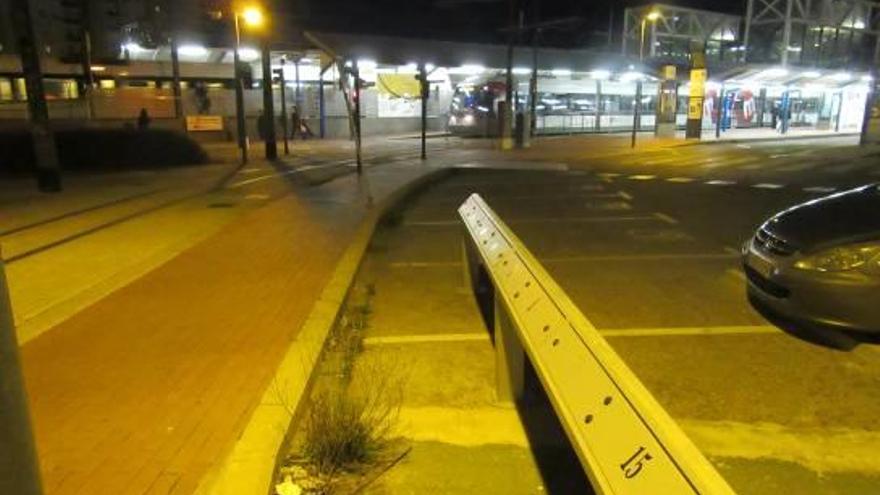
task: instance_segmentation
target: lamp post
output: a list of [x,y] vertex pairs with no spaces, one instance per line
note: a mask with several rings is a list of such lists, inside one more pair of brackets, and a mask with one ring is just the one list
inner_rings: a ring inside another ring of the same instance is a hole
[[252,6],[233,12],[234,28],[235,33],[234,42],[235,42],[233,55],[235,86],[236,113],[237,125],[238,143],[240,150],[241,164],[247,163],[248,157],[247,145],[246,122],[244,110],[244,102],[243,83],[239,69],[240,59],[241,30],[240,25],[242,21],[246,26],[257,27],[261,25],[263,21],[263,15],[260,9]]
[[[636,83],[636,92],[633,113],[633,123],[631,139],[631,147],[634,148],[636,144],[636,136],[640,125],[642,90],[642,82],[640,77]],[[644,58],[644,52],[645,34],[647,21],[656,22],[662,15],[657,11],[651,11],[641,18],[641,33],[639,49],[639,59],[641,63]]]

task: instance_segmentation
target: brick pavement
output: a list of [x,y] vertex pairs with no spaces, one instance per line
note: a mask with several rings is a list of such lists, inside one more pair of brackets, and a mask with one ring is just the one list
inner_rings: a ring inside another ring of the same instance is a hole
[[23,346],[22,356],[46,494],[56,494],[191,493],[207,470],[222,458],[242,429],[292,337],[296,333],[367,210],[367,190],[377,201],[403,184],[425,174],[430,169],[409,162],[379,167],[368,172],[369,187],[352,175],[312,189],[302,189],[247,214],[150,273],[91,306]]

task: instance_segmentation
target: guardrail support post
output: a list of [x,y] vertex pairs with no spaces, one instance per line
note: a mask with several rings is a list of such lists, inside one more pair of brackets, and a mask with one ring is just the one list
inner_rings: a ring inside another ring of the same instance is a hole
[[28,408],[28,403],[20,363],[18,345],[13,322],[11,303],[8,296],[2,258],[0,253],[0,493],[23,495],[40,495],[42,491],[38,464]]
[[496,373],[496,395],[498,400],[504,402],[515,402],[523,399],[524,387],[525,354],[521,343],[511,322],[507,310],[496,293],[494,312],[494,334]]

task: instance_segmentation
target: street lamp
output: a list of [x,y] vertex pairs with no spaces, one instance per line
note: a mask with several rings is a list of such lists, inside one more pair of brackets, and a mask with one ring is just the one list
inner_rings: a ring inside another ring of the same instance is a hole
[[642,18],[641,23],[641,27],[640,54],[640,61],[642,61],[644,57],[644,49],[645,37],[646,25],[647,21],[656,22],[661,16],[660,12],[652,10]]
[[244,110],[244,105],[243,82],[239,71],[240,57],[241,33],[240,23],[244,23],[246,27],[256,28],[261,26],[265,20],[262,12],[257,6],[246,6],[239,10],[233,10],[234,30],[235,30],[233,59],[234,71],[237,125],[238,131],[238,143],[240,150],[242,164],[247,163],[247,149],[246,122]]

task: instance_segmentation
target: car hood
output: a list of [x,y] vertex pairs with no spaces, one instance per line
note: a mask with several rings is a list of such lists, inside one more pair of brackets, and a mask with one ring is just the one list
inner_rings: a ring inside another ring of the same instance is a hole
[[798,250],[807,252],[836,245],[880,239],[880,185],[873,184],[803,203],[779,213],[766,222],[762,227],[784,240]]

